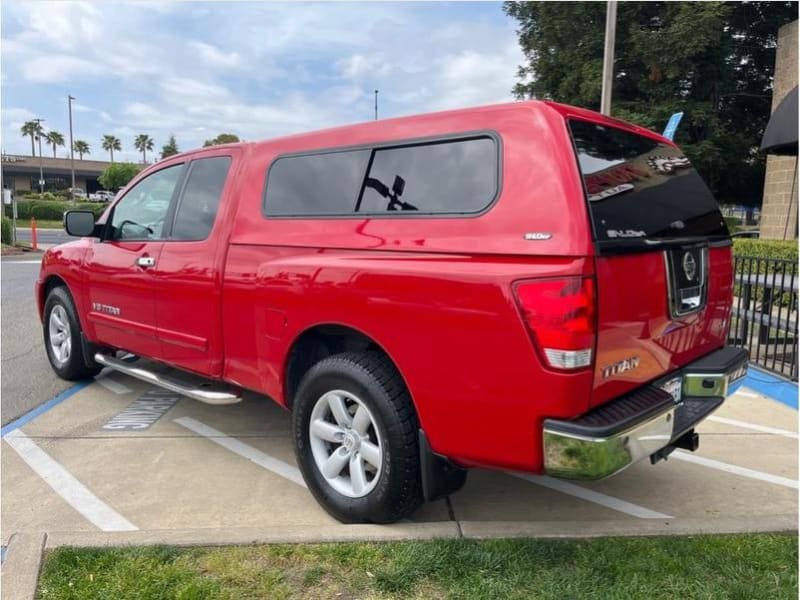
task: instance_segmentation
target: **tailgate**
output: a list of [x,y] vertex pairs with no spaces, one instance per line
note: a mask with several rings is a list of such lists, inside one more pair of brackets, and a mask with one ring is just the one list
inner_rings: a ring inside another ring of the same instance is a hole
[[732,297],[732,251],[727,229],[712,194],[678,148],[652,137],[586,121],[571,120],[569,124],[583,177],[596,243],[597,311],[598,315],[592,405],[597,405],[654,380],[724,345]]

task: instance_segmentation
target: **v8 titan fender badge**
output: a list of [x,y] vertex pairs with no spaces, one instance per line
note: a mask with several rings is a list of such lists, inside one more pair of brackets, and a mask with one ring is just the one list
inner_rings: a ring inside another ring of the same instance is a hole
[[100,312],[116,316],[120,315],[121,311],[119,307],[114,306],[96,302],[92,302],[92,310],[96,312]]
[[637,355],[632,357],[627,358],[603,368],[602,372],[602,376],[604,379],[621,374],[627,371],[637,368],[640,363],[640,359]]
[[690,281],[694,280],[696,275],[697,269],[697,265],[695,260],[691,253],[687,251],[684,255],[682,261],[682,265],[686,278]]

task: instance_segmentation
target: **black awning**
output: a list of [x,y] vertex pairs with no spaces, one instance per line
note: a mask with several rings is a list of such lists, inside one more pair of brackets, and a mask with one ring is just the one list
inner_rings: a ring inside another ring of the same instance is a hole
[[761,151],[771,154],[797,156],[798,152],[798,88],[796,85],[780,103],[771,116],[762,139]]

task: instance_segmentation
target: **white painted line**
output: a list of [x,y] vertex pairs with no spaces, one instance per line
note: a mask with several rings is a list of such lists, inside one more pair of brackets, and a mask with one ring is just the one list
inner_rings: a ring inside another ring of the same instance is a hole
[[540,476],[528,474],[509,472],[509,474],[541,486],[555,490],[581,499],[598,504],[610,509],[639,518],[648,519],[672,519],[672,516],[654,511],[641,506],[564,481],[545,476]]
[[184,417],[173,420],[178,424],[241,456],[262,467],[303,487],[307,487],[299,470],[294,466],[273,457],[253,447],[225,434],[190,417]]
[[79,513],[102,531],[135,531],[139,529],[93,494],[90,490],[63,467],[40,448],[20,430],[16,430],[9,433],[3,438],[31,468],[38,475],[60,496]]
[[761,397],[759,394],[741,389],[736,392],[733,396],[740,396],[750,398],[757,398]]
[[760,425],[723,417],[712,415],[707,420],[761,432],[771,434],[782,436],[794,439],[800,439],[800,435],[798,433],[787,430]]
[[2,264],[27,264],[40,265],[41,263],[41,259],[38,260],[4,260],[3,259]]
[[762,472],[698,456],[682,451],[675,451],[669,457],[704,466],[737,475],[774,484],[779,485],[793,489],[799,489],[798,481],[791,479]]
[[108,377],[106,371],[103,371],[94,378],[96,382],[112,392],[119,395],[130,393],[133,391],[126,386]]

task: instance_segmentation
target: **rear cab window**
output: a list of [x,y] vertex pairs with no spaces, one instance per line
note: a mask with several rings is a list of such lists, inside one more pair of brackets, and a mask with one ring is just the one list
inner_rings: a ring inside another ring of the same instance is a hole
[[626,247],[647,247],[653,243],[699,238],[712,240],[729,240],[728,231],[713,195],[679,148],[628,131],[572,118],[568,124],[577,155],[598,250]]
[[478,135],[463,138],[362,148],[324,151],[311,154],[284,156],[275,160],[268,172],[264,198],[263,213],[267,216],[295,217],[354,216],[468,215],[481,213],[493,203],[499,191],[499,145],[494,136]]

